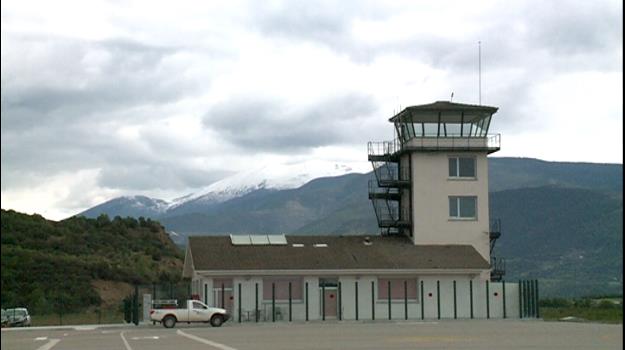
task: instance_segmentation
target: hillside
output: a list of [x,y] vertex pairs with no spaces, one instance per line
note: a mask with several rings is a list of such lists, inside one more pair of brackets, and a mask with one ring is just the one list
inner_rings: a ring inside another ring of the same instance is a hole
[[529,158],[489,157],[489,192],[494,192],[509,189],[536,187],[548,185],[566,187],[583,188],[622,194],[623,186],[623,164],[580,163],[566,162],[552,162]]
[[[358,230],[358,226],[344,225],[344,221],[350,214],[342,211],[346,207],[353,212],[352,204],[359,203],[362,211],[356,211],[359,222],[365,214],[363,229],[371,233],[377,233],[376,223],[367,198],[367,188],[368,174],[350,174],[337,177],[316,179],[297,189],[285,190],[259,190],[231,200],[202,212],[170,217],[166,216],[160,219],[166,227],[180,234],[197,233],[219,234],[260,232],[275,233],[309,233],[300,230],[304,225],[322,221],[326,218],[338,215],[339,220],[345,229],[336,233],[350,233]],[[332,233],[338,229],[336,225],[328,226],[329,231],[316,231],[311,233]],[[342,212],[347,215],[339,215]]]
[[129,287],[129,283],[148,283],[160,281],[174,281],[180,278],[182,263],[182,252],[173,243],[157,221],[130,218],[109,220],[107,216],[101,216],[96,219],[77,217],[58,222],[50,221],[38,215],[28,215],[9,210],[1,210],[1,264],[2,276],[1,301],[3,306],[27,305],[34,313],[47,313],[62,303],[64,310],[75,310],[109,301],[103,294],[108,286]]
[[491,217],[501,217],[503,235],[496,247],[498,254],[507,258],[508,279],[537,278],[541,280],[544,296],[572,296],[622,293],[623,267],[623,207],[621,198],[615,198],[597,191],[556,187],[540,187],[504,191],[492,193],[490,199]]

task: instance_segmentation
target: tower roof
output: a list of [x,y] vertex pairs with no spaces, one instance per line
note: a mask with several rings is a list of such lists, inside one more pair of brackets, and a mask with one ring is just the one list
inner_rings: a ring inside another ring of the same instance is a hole
[[443,122],[461,122],[462,117],[466,123],[489,116],[497,112],[498,108],[491,106],[456,103],[448,101],[437,101],[433,103],[407,107],[389,119],[392,122],[400,121],[405,122],[436,122],[440,113]]

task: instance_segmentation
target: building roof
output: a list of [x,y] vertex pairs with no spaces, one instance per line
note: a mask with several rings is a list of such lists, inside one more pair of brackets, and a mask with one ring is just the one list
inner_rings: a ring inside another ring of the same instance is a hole
[[400,120],[403,122],[436,122],[438,117],[438,113],[441,113],[442,122],[460,122],[461,117],[461,113],[464,113],[464,122],[471,122],[491,115],[497,112],[498,108],[491,106],[456,103],[446,101],[437,101],[433,103],[407,107],[389,119],[389,121],[394,122]]
[[[423,269],[489,269],[489,263],[470,245],[414,245],[408,237],[380,236],[370,236],[370,245],[364,244],[365,236],[287,236],[288,245],[233,245],[228,236],[189,236],[187,257],[192,259],[193,268],[197,271],[252,270],[314,270]],[[313,244],[326,244],[328,247],[314,247]],[[293,247],[296,243],[303,244],[303,247]]]

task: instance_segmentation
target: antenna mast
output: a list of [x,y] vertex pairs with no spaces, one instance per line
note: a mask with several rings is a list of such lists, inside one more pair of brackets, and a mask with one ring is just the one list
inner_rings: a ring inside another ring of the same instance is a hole
[[479,101],[479,105],[481,105],[481,41],[478,41],[478,81]]

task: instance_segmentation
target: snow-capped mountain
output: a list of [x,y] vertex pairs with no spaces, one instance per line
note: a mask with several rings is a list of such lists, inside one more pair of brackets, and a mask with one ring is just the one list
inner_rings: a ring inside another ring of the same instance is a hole
[[159,217],[167,211],[170,203],[164,200],[147,197],[145,196],[136,195],[134,196],[124,196],[115,198],[91,208],[79,214],[88,217],[96,217],[103,213],[112,218],[116,216],[127,217],[127,216],[153,218]]
[[316,178],[338,176],[356,172],[361,173],[370,171],[368,163],[343,164],[318,160],[305,161],[307,162],[289,164],[267,165],[241,172],[216,182],[199,191],[189,195],[175,199],[169,205],[170,210],[192,202],[210,204],[220,203],[249,193],[261,189],[269,189],[280,190],[297,188]]
[[249,169],[218,181],[194,193],[169,201],[143,196],[126,196],[115,198],[78,214],[90,217],[96,217],[102,213],[106,213],[111,217],[118,215],[123,217],[128,216],[158,218],[169,215],[202,211],[217,204],[239,197],[260,189],[273,190],[281,190],[298,188],[316,178],[341,176],[350,173],[365,173],[371,171],[369,164],[365,162],[359,163],[341,163],[318,160],[310,160],[305,162],[286,164],[272,164]]

